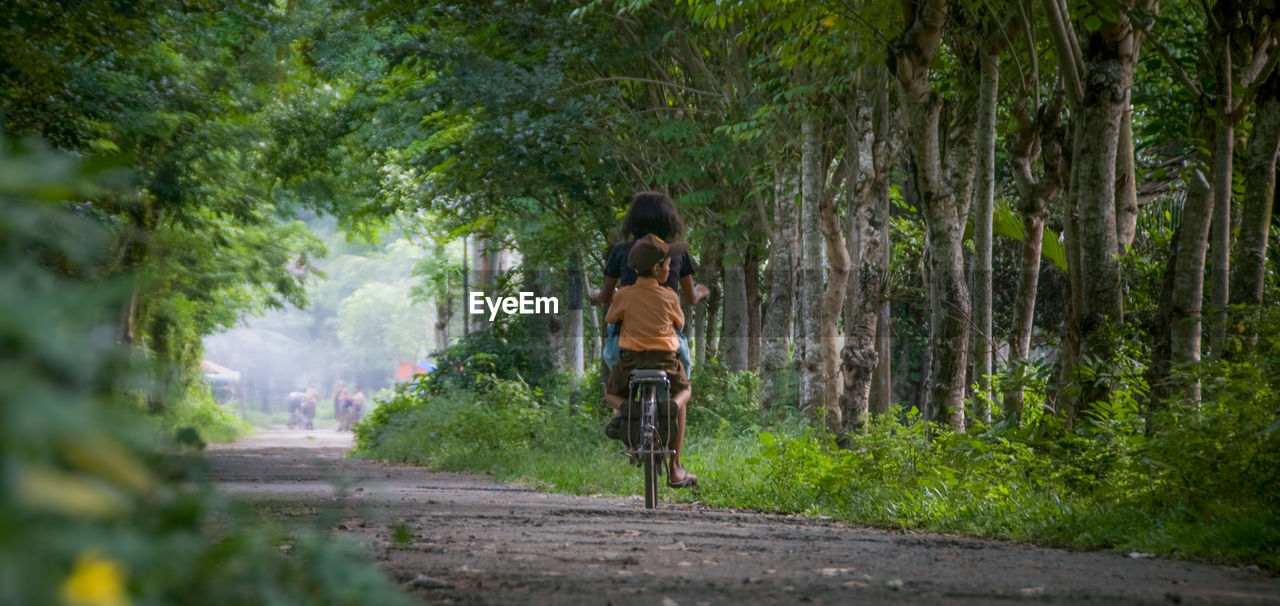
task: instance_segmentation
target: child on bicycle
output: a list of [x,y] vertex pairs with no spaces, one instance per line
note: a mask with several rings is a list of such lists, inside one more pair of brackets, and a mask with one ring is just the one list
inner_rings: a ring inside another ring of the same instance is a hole
[[676,424],[669,446],[675,453],[669,460],[668,485],[678,488],[696,484],[696,476],[687,472],[680,463],[686,416],[686,405],[691,395],[691,386],[677,354],[679,343],[677,336],[685,321],[678,297],[674,291],[662,286],[669,274],[671,257],[688,251],[687,242],[667,243],[651,234],[636,240],[627,257],[628,263],[637,273],[636,284],[620,289],[615,295],[606,316],[606,323],[621,323],[619,342],[621,360],[613,367],[606,384],[606,402],[618,412],[607,431],[612,436],[621,425],[621,408],[627,397],[631,371],[638,369],[658,369],[666,371],[678,410]]

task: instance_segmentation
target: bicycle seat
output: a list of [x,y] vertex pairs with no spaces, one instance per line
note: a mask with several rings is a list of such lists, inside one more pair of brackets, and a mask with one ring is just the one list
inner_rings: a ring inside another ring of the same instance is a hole
[[630,379],[633,382],[642,382],[653,381],[666,382],[668,379],[666,371],[658,369],[638,369],[631,372]]

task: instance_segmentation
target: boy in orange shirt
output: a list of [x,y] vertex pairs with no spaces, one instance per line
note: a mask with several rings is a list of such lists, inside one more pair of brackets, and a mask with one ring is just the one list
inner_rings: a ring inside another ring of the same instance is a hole
[[696,484],[696,476],[685,471],[680,463],[686,419],[686,405],[691,396],[691,387],[684,369],[677,356],[679,344],[677,333],[685,321],[678,297],[674,291],[662,286],[668,277],[670,258],[688,251],[687,242],[666,243],[652,234],[636,240],[628,256],[628,264],[639,274],[635,284],[618,290],[605,317],[606,323],[621,322],[619,363],[614,366],[606,384],[606,403],[619,412],[610,422],[611,426],[620,422],[621,408],[627,397],[631,371],[637,369],[660,369],[666,371],[675,403],[678,408],[677,425],[668,445],[676,452],[669,460],[669,485],[678,488]]

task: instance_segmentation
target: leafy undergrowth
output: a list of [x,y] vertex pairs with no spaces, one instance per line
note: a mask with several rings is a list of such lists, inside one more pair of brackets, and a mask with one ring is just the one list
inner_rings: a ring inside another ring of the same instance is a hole
[[[690,410],[686,465],[701,478],[697,490],[663,490],[664,501],[700,501],[713,506],[826,516],[855,523],[958,533],[1082,549],[1114,550],[1280,567],[1280,515],[1277,511],[1278,432],[1266,430],[1267,414],[1209,405],[1183,415],[1175,429],[1148,439],[1131,423],[1102,418],[1088,420],[1073,432],[1054,429],[1049,419],[1032,428],[1000,428],[962,435],[952,434],[901,409],[879,417],[845,447],[807,428],[803,418],[785,413],[762,418],[756,410],[756,382],[750,374],[733,375],[712,364],[694,373],[695,398]],[[584,402],[571,409],[568,396],[528,387],[523,382],[479,374],[470,388],[438,388],[427,381],[407,386],[357,428],[357,456],[427,465],[444,470],[490,472],[501,481],[518,481],[546,490],[573,494],[634,495],[641,490],[639,471],[627,465],[618,444],[602,435],[608,414],[601,403]]]
[[0,137],[0,173],[36,177],[0,184],[0,399],[0,604],[49,605],[403,604],[409,601],[366,557],[358,546],[325,538],[321,526],[301,530],[281,528],[258,520],[251,510],[225,502],[202,478],[204,463],[174,439],[174,427],[185,428],[186,444],[198,441],[202,430],[212,439],[243,428],[211,399],[197,399],[160,415],[143,414],[138,401],[155,372],[146,359],[103,333],[128,299],[129,281],[91,281],[108,255],[109,231],[61,204],[63,188],[76,183],[76,168],[63,156],[8,156],[9,145]]
[[252,428],[250,424],[234,412],[229,406],[220,404],[214,399],[208,387],[201,383],[192,387],[185,399],[166,409],[163,419],[163,425],[174,430],[191,429],[205,441],[213,443],[229,443],[251,432]]

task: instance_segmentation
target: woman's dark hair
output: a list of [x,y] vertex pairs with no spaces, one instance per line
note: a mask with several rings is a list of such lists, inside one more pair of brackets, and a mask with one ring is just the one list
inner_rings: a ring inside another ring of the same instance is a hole
[[635,239],[652,233],[666,241],[675,241],[683,234],[684,226],[672,201],[666,194],[655,191],[644,191],[635,195],[629,209],[622,222],[621,231],[621,239]]

